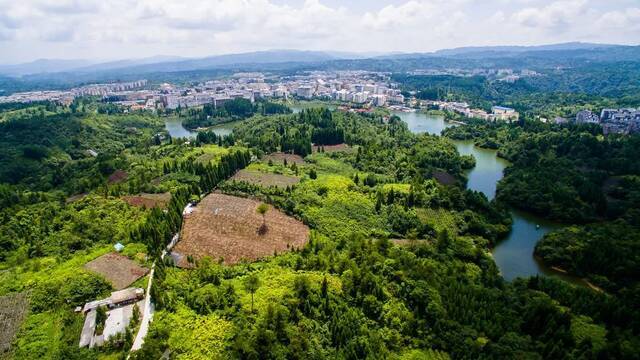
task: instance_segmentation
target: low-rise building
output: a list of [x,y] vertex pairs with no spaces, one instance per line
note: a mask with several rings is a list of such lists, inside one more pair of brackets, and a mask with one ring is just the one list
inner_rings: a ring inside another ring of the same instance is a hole
[[[129,288],[113,292],[109,298],[93,301],[85,304],[79,311],[86,315],[79,343],[79,347],[90,347],[100,346],[111,338],[125,331],[133,316],[135,306],[137,305],[141,313],[144,306],[144,290],[140,288]],[[98,308],[103,308],[107,311],[102,334],[96,334]]]
[[493,107],[492,108],[492,116],[494,120],[510,121],[519,119],[519,113],[515,111],[515,109],[507,107],[499,106],[495,106]]
[[603,132],[605,135],[612,134],[623,134],[636,133],[640,132],[640,109],[627,108],[625,109],[603,109],[601,113],[601,123],[603,128]]
[[578,112],[576,116],[576,123],[579,124],[592,124],[599,123],[600,119],[597,115],[592,112],[588,110],[581,110],[583,111]]

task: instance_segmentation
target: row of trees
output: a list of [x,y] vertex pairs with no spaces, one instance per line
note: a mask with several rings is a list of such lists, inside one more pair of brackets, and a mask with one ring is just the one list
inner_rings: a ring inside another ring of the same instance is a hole
[[[206,104],[201,108],[195,108],[187,109],[183,124],[185,127],[193,129],[201,127],[206,127],[227,122],[249,118],[255,114],[267,115],[286,114],[291,113],[291,109],[284,105],[265,101],[258,101],[254,103],[248,99],[242,98],[236,98],[225,102],[218,106],[214,104]],[[182,116],[182,111],[178,109],[178,113]]]

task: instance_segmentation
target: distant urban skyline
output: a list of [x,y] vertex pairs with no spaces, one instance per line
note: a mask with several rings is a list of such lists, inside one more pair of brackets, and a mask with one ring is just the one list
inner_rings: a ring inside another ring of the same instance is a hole
[[599,1],[595,0],[435,0],[349,1],[347,5],[337,0],[217,0],[213,1],[175,0],[114,0],[109,2],[93,0],[0,0],[0,64],[27,62],[42,58],[55,59],[82,59],[101,61],[149,57],[159,55],[197,57],[274,49],[287,49],[354,52],[424,52],[465,46],[536,45],[577,41],[636,45],[640,36],[640,4],[634,0]]

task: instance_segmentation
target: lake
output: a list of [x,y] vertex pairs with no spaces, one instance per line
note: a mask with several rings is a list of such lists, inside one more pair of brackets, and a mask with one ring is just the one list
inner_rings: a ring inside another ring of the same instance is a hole
[[[513,227],[508,237],[496,245],[491,253],[503,277],[509,281],[519,277],[525,277],[539,275],[548,275],[562,278],[573,283],[580,283],[580,280],[550,270],[534,258],[533,253],[535,245],[545,234],[562,226],[521,211],[512,210],[511,214],[513,221]],[[468,179],[467,188],[482,192],[491,200],[495,197],[497,182],[502,179],[504,169],[509,165],[508,161],[498,157],[496,151],[477,147],[470,141],[459,141],[453,140],[459,152],[465,155],[473,155],[476,160],[476,167],[467,173]],[[430,115],[418,112],[411,113],[401,112],[392,112],[408,124],[410,130],[415,133],[427,133],[439,136],[445,128],[454,125],[446,123],[443,116]]]
[[[175,118],[167,118],[165,121],[165,128],[172,138],[188,138],[192,139],[196,137],[198,131],[193,131],[186,129],[182,124],[182,120]],[[236,123],[228,123],[219,125],[209,128],[211,130],[215,133],[220,136],[225,136],[231,134]]]

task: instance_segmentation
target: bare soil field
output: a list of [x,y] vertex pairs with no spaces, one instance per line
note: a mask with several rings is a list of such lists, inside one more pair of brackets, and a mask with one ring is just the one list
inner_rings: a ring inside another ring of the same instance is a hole
[[256,211],[261,202],[217,193],[213,193],[204,198],[190,214],[185,216],[180,240],[173,250],[178,267],[191,267],[186,258],[190,255],[196,260],[205,257],[210,257],[215,260],[223,259],[224,264],[236,264],[242,260],[254,260],[289,250],[302,248],[307,242],[309,237],[309,228],[297,219],[288,216],[271,206],[265,215],[267,230],[265,234],[259,234],[259,229],[263,222],[262,216]]
[[432,175],[435,180],[444,185],[452,185],[456,183],[457,182],[456,178],[449,174],[449,173],[441,171],[437,171],[432,173]]
[[348,144],[342,143],[343,144],[331,145],[326,145],[318,146],[314,145],[312,148],[314,154],[315,153],[319,152],[321,148],[324,148],[324,152],[326,153],[339,152],[347,152],[352,150],[354,148],[351,148]]
[[256,185],[266,187],[274,186],[282,188],[286,188],[288,186],[292,186],[300,182],[300,178],[285,175],[265,173],[259,171],[243,169],[237,172],[230,180],[245,182]]
[[4,355],[9,351],[17,333],[20,328],[28,310],[28,296],[23,292],[0,297],[0,358],[4,358]]
[[112,174],[110,175],[108,179],[108,183],[111,184],[119,183],[123,181],[128,177],[128,173],[122,170],[117,170]]
[[270,160],[275,163],[283,163],[286,158],[288,164],[296,163],[298,165],[303,165],[305,162],[301,156],[293,154],[278,152],[279,153],[274,153],[264,156],[262,160],[267,163]]
[[146,268],[140,266],[135,262],[122,255],[115,253],[108,253],[89,262],[84,267],[89,270],[104,276],[107,280],[111,282],[115,289],[118,290],[125,288],[146,274],[149,270]]
[[138,207],[144,207],[148,209],[157,207],[162,209],[166,209],[171,199],[171,194],[167,192],[167,193],[156,194],[152,194],[144,193],[137,195],[123,196],[122,199],[130,205]]

